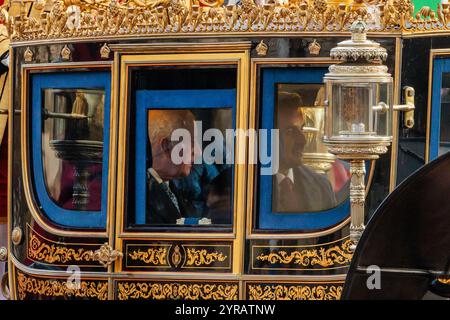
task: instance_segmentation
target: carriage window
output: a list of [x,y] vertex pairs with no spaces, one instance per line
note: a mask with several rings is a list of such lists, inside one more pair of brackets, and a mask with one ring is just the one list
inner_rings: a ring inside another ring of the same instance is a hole
[[348,165],[336,159],[334,155],[328,153],[327,148],[323,143],[324,121],[324,86],[319,84],[278,84],[277,91],[277,103],[275,109],[275,128],[279,129],[280,149],[280,161],[279,168],[273,179],[272,208],[273,212],[310,212],[327,210],[335,207],[348,198],[348,188],[349,174]]
[[[231,165],[226,163],[226,150],[225,141],[220,137],[225,137],[227,129],[232,129],[232,116],[231,109],[202,109],[152,110],[148,111],[148,130],[151,158],[146,172],[148,195],[146,206],[146,224],[187,224],[197,222],[201,224],[231,224],[231,207],[232,174]],[[201,141],[197,141],[194,137],[195,126],[201,126],[205,132],[209,132],[216,137],[218,145],[211,147]],[[170,137],[175,135],[181,139],[177,142],[171,142]]]
[[132,73],[134,107],[130,111],[130,118],[133,124],[129,129],[129,150],[128,187],[136,191],[127,204],[128,208],[127,225],[135,229],[139,228],[181,231],[229,231],[233,223],[234,136],[236,101],[236,70],[235,66],[213,67],[193,67],[152,67],[145,70],[137,70]]
[[103,90],[65,89],[45,89],[44,94],[44,124],[42,134],[42,145],[43,167],[46,187],[51,198],[57,205],[65,209],[87,211],[100,211],[101,207],[103,142],[103,115],[105,95]]
[[58,73],[36,74],[31,75],[32,85],[32,147],[35,189],[44,214],[54,222],[62,226],[88,228],[104,228],[106,221],[106,198],[108,140],[109,98],[110,76],[107,72],[82,72],[78,73]]
[[[319,230],[339,223],[348,217],[350,204],[348,191],[350,176],[348,163],[338,159],[327,151],[327,147],[323,144],[325,103],[323,77],[328,69],[299,67],[299,68],[265,67],[261,69],[261,95],[259,110],[259,128],[267,131],[271,138],[269,149],[273,159],[277,158],[273,155],[278,153],[278,165],[260,163],[255,198],[259,199],[254,212],[254,228],[261,230],[295,230],[308,231]],[[262,150],[264,141],[259,141]]]

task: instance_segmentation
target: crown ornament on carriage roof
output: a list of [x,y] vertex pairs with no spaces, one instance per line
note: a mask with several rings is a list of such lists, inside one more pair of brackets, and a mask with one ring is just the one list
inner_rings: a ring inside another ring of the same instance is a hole
[[234,0],[11,0],[0,7],[0,20],[5,26],[10,38],[13,42],[50,41],[57,39],[87,39],[130,38],[140,36],[188,36],[192,34],[225,35],[260,35],[266,33],[325,33],[348,32],[353,22],[359,19],[367,21],[370,32],[424,32],[450,29],[450,8],[448,4],[438,4],[437,12],[425,6],[414,17],[414,6],[410,0]]

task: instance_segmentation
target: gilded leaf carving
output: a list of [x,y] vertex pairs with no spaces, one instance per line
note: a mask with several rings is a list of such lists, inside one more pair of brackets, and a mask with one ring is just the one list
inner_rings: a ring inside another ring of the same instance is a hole
[[28,244],[28,257],[33,260],[51,264],[60,263],[64,264],[83,261],[84,262],[89,261],[93,261],[92,254],[92,250],[87,250],[84,248],[72,248],[65,246],[52,242],[45,242],[39,237],[35,233],[30,232],[30,236]]
[[250,284],[247,288],[248,300],[336,300],[340,299],[343,287],[340,285],[320,284],[308,285],[281,285]]
[[[268,1],[262,5],[256,4],[254,0],[242,0],[234,5],[222,5],[222,1],[208,2],[203,1],[201,6],[197,1],[167,0],[150,1],[132,0],[121,2],[117,0],[106,0],[73,2],[44,0],[33,6],[28,16],[26,2],[5,3],[0,9],[0,16],[12,41],[21,41],[51,39],[129,36],[163,34],[173,34],[186,35],[196,33],[240,33],[281,32],[286,33],[309,32],[347,32],[353,21],[360,18],[366,20],[371,32],[425,32],[450,29],[450,8],[448,3],[438,4],[436,10],[424,6],[415,16],[412,0],[393,0],[355,1],[338,4],[324,0],[276,1],[272,2]],[[16,10],[9,10],[11,6],[16,6]],[[13,16],[12,12],[20,12]]]
[[222,262],[226,260],[227,256],[222,253],[217,251],[209,252],[205,249],[204,249],[187,248],[187,257],[186,264],[187,266],[191,266],[195,265],[196,266],[209,265],[217,261]]
[[303,267],[315,266],[328,267],[339,265],[349,264],[352,257],[352,252],[350,249],[351,241],[348,239],[340,245],[333,246],[328,248],[324,247],[314,248],[307,248],[300,250],[287,251],[283,250],[275,250],[267,254],[262,253],[255,258],[260,261],[265,261],[271,264],[292,264],[299,265]]
[[138,260],[144,262],[148,264],[159,266],[163,265],[168,265],[167,255],[169,250],[165,247],[151,247],[153,248],[149,248],[145,251],[139,250],[134,250],[130,253],[127,255],[133,260]]
[[101,300],[107,300],[108,296],[108,283],[105,281],[88,281],[84,280],[80,282],[79,288],[73,288],[69,286],[65,279],[42,279],[29,276],[19,271],[17,274],[17,290],[19,299],[25,299],[28,294],[52,297],[65,297],[88,298],[93,298]]
[[118,300],[141,299],[157,299],[155,300],[169,299],[178,300],[176,299],[191,300],[238,300],[238,284],[219,284],[197,283],[159,283],[137,282],[120,282],[118,285]]

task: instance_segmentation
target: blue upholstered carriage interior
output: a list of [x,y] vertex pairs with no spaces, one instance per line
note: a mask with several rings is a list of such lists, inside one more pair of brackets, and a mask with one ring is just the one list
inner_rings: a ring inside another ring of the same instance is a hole
[[[349,200],[346,201],[334,208],[326,211],[314,212],[282,213],[272,211],[272,176],[266,175],[260,175],[259,180],[259,216],[257,228],[261,229],[296,230],[312,231],[330,227],[342,221],[349,216],[350,208]],[[260,128],[267,129],[274,129],[274,118],[276,102],[276,94],[277,84],[321,84],[323,81],[323,77],[327,70],[326,68],[271,68],[263,68],[261,72],[262,78],[262,86],[260,110],[261,120]]]
[[[65,227],[86,228],[105,228],[106,224],[107,210],[107,191],[108,169],[109,141],[110,97],[110,89],[111,77],[110,72],[59,72],[57,73],[33,74],[30,77],[32,93],[31,110],[31,115],[30,119],[32,131],[31,139],[33,174],[36,194],[43,211],[52,222]],[[101,211],[80,211],[63,209],[54,202],[49,196],[44,178],[42,152],[42,145],[43,107],[43,91],[46,89],[97,89],[104,90],[105,94],[103,141],[102,187],[101,204]]]
[[148,135],[147,110],[152,109],[188,109],[211,108],[231,108],[233,116],[232,123],[233,128],[235,128],[236,110],[236,89],[203,89],[201,90],[136,90],[136,127],[135,168],[136,172],[135,187],[135,205],[136,211],[135,222],[137,225],[146,223],[146,202],[152,199],[146,199],[146,174]]

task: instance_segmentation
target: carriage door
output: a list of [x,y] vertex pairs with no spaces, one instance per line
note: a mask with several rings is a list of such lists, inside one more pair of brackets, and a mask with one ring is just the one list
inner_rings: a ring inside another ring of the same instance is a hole
[[242,273],[245,187],[243,181],[245,158],[245,138],[236,136],[236,129],[245,129],[247,73],[247,48],[241,44],[223,52],[201,53],[203,46],[187,47],[186,51],[178,54],[150,51],[143,54],[127,54],[125,49],[118,48],[122,81],[126,88],[121,88],[118,163],[116,238],[116,250],[123,252],[123,258],[116,262],[115,297],[119,299],[145,298],[154,299],[235,299],[239,297],[239,283],[236,276]]

